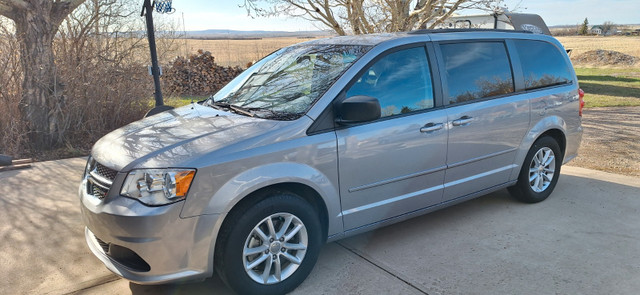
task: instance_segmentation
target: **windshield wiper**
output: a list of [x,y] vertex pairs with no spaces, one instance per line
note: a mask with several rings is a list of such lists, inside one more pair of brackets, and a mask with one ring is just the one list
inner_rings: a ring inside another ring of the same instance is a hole
[[225,110],[229,109],[229,104],[227,103],[222,102],[218,101],[214,101],[214,100],[210,98],[209,102],[207,104],[212,107],[219,110]]
[[263,108],[257,107],[247,108],[235,105],[230,104],[225,102],[211,100],[208,105],[219,110],[228,111],[244,115],[251,117],[258,117],[267,119],[286,120],[294,120],[298,118],[304,114],[298,113],[290,113],[272,110],[267,108]]
[[253,112],[257,116],[261,118],[268,119],[283,120],[287,121],[294,120],[298,118],[304,114],[302,113],[292,113],[280,111],[275,111],[270,109],[264,108],[249,108],[245,110]]
[[248,116],[253,117],[256,115],[249,110],[238,106],[223,102],[217,101],[213,101],[209,103],[210,106],[219,110],[227,111],[229,110],[234,112],[240,114]]
[[238,113],[240,113],[246,115],[250,117],[254,117],[256,115],[249,109],[247,109],[239,106],[228,104],[230,105],[228,105],[230,109]]

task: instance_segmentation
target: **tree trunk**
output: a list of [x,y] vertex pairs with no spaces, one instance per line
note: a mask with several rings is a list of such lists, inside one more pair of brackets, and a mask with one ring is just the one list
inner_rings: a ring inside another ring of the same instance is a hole
[[14,19],[17,37],[20,45],[20,53],[24,76],[22,87],[23,92],[20,104],[20,110],[24,120],[28,122],[29,138],[35,149],[49,149],[61,145],[63,132],[62,123],[62,111],[64,107],[64,96],[57,76],[52,45],[59,23],[51,18],[51,14],[53,2],[49,0],[31,0],[30,7],[19,12]]

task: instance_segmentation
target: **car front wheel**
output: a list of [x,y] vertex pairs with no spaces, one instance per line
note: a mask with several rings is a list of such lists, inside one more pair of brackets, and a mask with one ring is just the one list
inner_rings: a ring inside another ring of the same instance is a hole
[[321,234],[322,230],[315,209],[301,197],[288,192],[272,192],[264,199],[255,204],[232,211],[219,239],[219,245],[216,249],[216,268],[221,277],[232,289],[241,294],[281,294],[289,292],[296,288],[308,275],[316,262],[322,242]]

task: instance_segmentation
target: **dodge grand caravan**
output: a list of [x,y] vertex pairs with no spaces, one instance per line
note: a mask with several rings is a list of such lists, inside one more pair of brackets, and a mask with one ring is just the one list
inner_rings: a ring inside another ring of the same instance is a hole
[[446,207],[505,187],[520,201],[532,203],[543,201],[551,194],[559,178],[561,165],[575,158],[582,134],[581,115],[583,100],[573,68],[561,44],[553,37],[523,32],[491,30],[427,30],[404,33],[341,37],[306,42],[281,49],[257,62],[209,99],[137,121],[103,136],[93,147],[79,191],[88,247],[111,271],[135,283],[150,284],[210,277],[214,271],[236,292],[265,294],[290,292],[308,276],[316,261],[322,244]]

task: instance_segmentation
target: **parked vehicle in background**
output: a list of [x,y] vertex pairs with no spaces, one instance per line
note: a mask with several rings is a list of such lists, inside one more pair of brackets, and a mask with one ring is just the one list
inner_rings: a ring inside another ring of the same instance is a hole
[[292,291],[310,274],[322,244],[410,218],[506,188],[519,200],[530,203],[541,202],[551,194],[557,182],[562,164],[576,157],[581,138],[582,93],[567,54],[557,40],[549,36],[516,31],[484,30],[428,30],[403,33],[340,37],[311,41],[281,49],[261,60],[207,100],[146,118],[109,133],[94,145],[79,192],[87,242],[93,253],[113,272],[136,283],[149,284],[210,277],[215,270],[230,287],[242,294],[278,294]]

